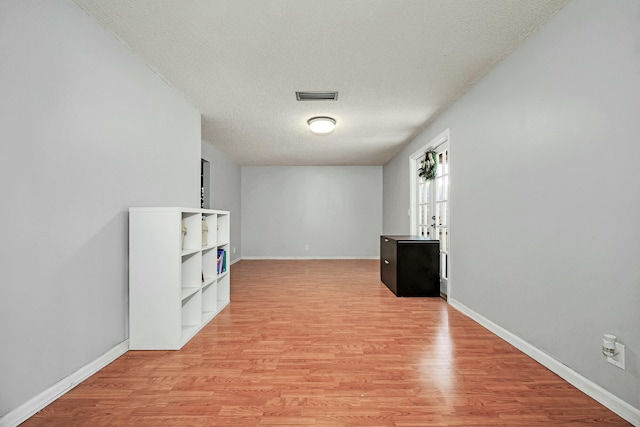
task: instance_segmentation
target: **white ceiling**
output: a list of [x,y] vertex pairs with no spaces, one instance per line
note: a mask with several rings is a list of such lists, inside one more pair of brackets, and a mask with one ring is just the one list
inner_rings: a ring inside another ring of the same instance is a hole
[[[383,165],[441,112],[464,93],[569,0],[146,0],[74,0],[89,14],[118,37],[202,113],[202,137],[242,165]],[[306,120],[317,115],[328,115],[338,120],[335,132],[325,136],[315,136],[307,129]],[[296,101],[295,91],[339,91],[338,101]]]

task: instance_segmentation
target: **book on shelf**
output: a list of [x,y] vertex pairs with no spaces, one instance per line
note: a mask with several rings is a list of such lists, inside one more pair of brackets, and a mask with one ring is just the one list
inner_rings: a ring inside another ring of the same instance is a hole
[[218,249],[217,254],[217,273],[220,274],[226,271],[226,250],[222,249]]

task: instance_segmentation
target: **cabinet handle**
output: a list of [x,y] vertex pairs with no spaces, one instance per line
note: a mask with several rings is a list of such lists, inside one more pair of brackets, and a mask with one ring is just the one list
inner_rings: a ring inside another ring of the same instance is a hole
[[384,262],[384,263],[388,265],[389,263],[389,261],[385,259]]
[[386,242],[390,242],[388,241],[390,240],[385,238],[384,241]]

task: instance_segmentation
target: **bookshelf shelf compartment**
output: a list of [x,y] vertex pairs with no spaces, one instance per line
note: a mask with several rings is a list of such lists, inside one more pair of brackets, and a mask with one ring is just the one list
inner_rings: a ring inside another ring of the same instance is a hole
[[197,249],[183,249],[181,252],[181,256],[184,257],[198,253],[200,251]]
[[184,300],[194,294],[200,290],[200,288],[190,287],[186,287],[188,288],[183,287],[182,290],[182,294],[181,299]]
[[218,306],[224,306],[228,304],[230,300],[230,276],[228,273],[224,273],[221,277],[218,278],[217,283],[217,296]]
[[228,257],[224,257],[224,274],[218,275],[217,257],[221,239],[228,242],[230,231],[230,216],[228,211],[185,208],[160,207],[156,208],[129,208],[129,347],[133,350],[179,350],[229,303],[228,299],[221,301],[220,295],[229,295]]
[[213,284],[203,289],[202,296],[202,309],[203,313],[207,312],[209,313],[216,312],[218,308],[217,297],[217,283],[213,283]]

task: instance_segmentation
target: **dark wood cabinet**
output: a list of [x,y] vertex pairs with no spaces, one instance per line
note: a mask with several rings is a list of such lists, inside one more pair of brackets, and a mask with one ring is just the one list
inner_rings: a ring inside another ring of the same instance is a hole
[[419,236],[404,235],[400,236],[384,236],[380,236],[380,268],[381,280],[397,297],[440,297],[439,245],[439,241]]

